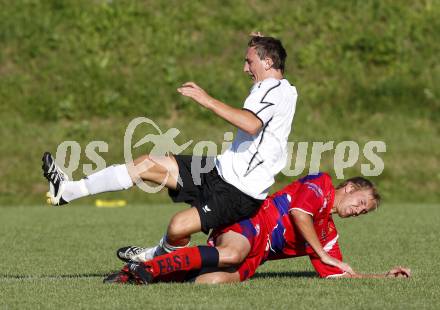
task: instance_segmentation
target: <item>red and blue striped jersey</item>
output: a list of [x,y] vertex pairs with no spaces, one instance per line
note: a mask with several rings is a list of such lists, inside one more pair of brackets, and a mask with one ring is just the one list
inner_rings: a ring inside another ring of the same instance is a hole
[[294,226],[291,211],[298,210],[310,214],[313,218],[314,228],[323,247],[329,247],[336,242],[338,235],[331,215],[331,211],[334,201],[334,188],[330,176],[325,173],[321,173],[314,175],[309,175],[290,184],[270,197],[262,208],[270,209],[265,212],[267,216],[265,221],[270,231],[270,250],[269,259],[275,258],[279,255],[295,256],[299,255],[312,254],[314,252]]

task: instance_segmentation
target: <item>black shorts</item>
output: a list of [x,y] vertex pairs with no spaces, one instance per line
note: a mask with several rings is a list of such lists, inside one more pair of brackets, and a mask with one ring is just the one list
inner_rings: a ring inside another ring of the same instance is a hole
[[[204,156],[201,157],[188,155],[174,155],[179,168],[179,180],[176,190],[169,189],[168,194],[174,202],[185,202],[197,208],[201,221],[202,231],[207,234],[210,229],[215,229],[235,223],[244,218],[249,218],[257,212],[263,201],[256,199],[245,194],[232,185],[226,182],[220,177],[214,164],[215,158]],[[200,172],[207,166],[213,168],[208,172]],[[191,165],[193,159],[199,164],[195,164]]]

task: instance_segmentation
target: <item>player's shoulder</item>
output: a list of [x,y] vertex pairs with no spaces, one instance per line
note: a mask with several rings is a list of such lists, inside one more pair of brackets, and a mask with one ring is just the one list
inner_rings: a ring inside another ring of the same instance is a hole
[[323,172],[319,172],[319,173],[307,175],[290,183],[283,188],[272,195],[272,196],[276,196],[281,195],[287,193],[295,195],[298,190],[303,190],[304,186],[311,189],[315,189],[318,194],[324,191],[322,188],[325,188],[325,184],[331,183],[331,177],[327,173]]
[[264,80],[257,83],[256,86],[259,89],[265,89],[277,87],[281,86],[282,82],[282,80],[280,80],[273,78],[268,78]]
[[332,181],[332,180],[329,174],[325,172],[319,172],[315,174],[310,174],[298,180],[299,183],[305,185],[309,189],[315,192],[318,197],[324,197],[329,189],[333,188]]
[[303,183],[301,184],[308,183],[316,183],[331,182],[331,178],[329,174],[325,172],[317,172],[319,173],[309,174],[299,179],[298,182]]

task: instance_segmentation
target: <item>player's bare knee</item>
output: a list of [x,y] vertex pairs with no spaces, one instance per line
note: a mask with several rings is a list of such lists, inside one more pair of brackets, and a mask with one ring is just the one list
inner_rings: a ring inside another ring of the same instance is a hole
[[240,264],[243,260],[243,258],[241,254],[237,251],[235,251],[235,250],[231,252],[230,257],[230,265],[236,265]]
[[186,226],[186,221],[184,217],[180,216],[180,214],[176,214],[171,220],[168,226],[167,233],[167,239],[172,242],[176,242],[178,240],[184,239],[189,237],[187,231]]
[[168,177],[169,173],[167,168],[162,161],[161,164],[161,157],[157,157],[153,156],[146,154],[148,155],[143,155],[135,159],[132,164],[129,164],[128,167],[129,173],[133,181],[136,182],[141,180],[146,181],[151,181],[160,184]]
[[173,216],[169,223],[167,231],[167,239],[172,241],[177,240],[181,240],[185,238],[189,238],[193,233],[199,232],[201,228],[201,224],[199,215],[197,209],[193,208],[183,210]]
[[133,160],[133,164],[136,166],[140,164],[141,164],[146,161],[150,161],[150,156],[147,154],[140,156]]
[[134,183],[135,183],[141,180],[148,180],[148,182],[151,178],[151,175],[152,169],[154,166],[154,162],[152,161],[151,160],[149,155],[143,155],[133,160],[133,162],[127,165],[128,171],[131,178]]
[[225,247],[221,248],[218,248],[219,252],[219,262],[223,267],[234,266],[238,265],[238,264],[242,263],[243,259],[244,259],[242,253],[241,255],[240,251],[235,248],[229,247]]
[[182,238],[182,233],[181,229],[178,224],[174,221],[171,221],[168,226],[167,233],[167,240],[171,242],[173,242],[181,238]]

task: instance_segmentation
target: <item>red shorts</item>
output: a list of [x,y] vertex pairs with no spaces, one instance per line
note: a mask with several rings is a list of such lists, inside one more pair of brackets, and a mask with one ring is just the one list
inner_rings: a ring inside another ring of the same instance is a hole
[[233,231],[246,237],[250,244],[251,248],[249,253],[246,258],[238,268],[238,271],[240,275],[240,281],[244,281],[254,275],[257,268],[264,262],[268,255],[269,248],[268,243],[269,234],[265,230],[265,226],[261,224],[262,222],[257,214],[251,219],[246,219],[222,229],[213,232],[208,241],[208,244],[212,246],[216,246],[216,241],[218,236],[229,231]]

